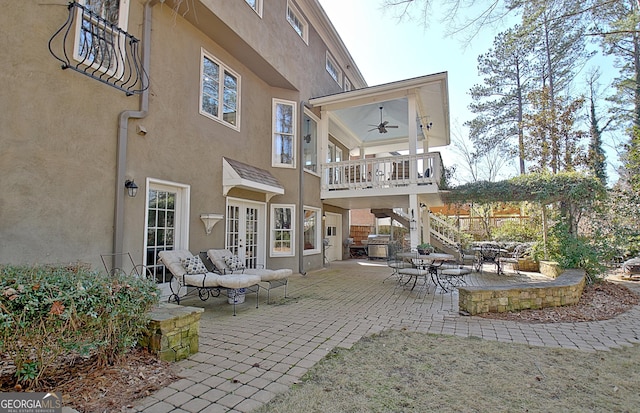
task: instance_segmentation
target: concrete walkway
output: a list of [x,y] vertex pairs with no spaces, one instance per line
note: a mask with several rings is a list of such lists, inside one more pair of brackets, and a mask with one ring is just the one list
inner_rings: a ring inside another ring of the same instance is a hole
[[[183,378],[141,401],[133,410],[147,412],[249,412],[266,403],[279,393],[285,392],[305,374],[307,370],[336,347],[349,348],[364,336],[388,329],[400,329],[428,333],[480,337],[487,340],[522,343],[534,346],[557,347],[587,351],[607,350],[640,342],[640,306],[611,320],[595,322],[544,324],[529,324],[462,316],[458,314],[457,292],[443,293],[431,286],[426,294],[418,287],[414,291],[398,288],[393,280],[382,281],[392,272],[383,261],[350,261],[332,262],[330,267],[303,276],[295,274],[290,280],[288,298],[282,299],[283,289],[276,289],[271,292],[272,304],[266,305],[266,293],[261,296],[260,308],[255,309],[255,296],[248,296],[245,304],[239,305],[237,317],[232,316],[232,308],[222,296],[203,302],[196,298],[185,299],[182,304],[206,308],[200,323],[200,353],[178,363]],[[502,276],[485,272],[467,277],[470,285],[484,285],[494,283],[540,281],[540,274],[516,275],[508,272]]]

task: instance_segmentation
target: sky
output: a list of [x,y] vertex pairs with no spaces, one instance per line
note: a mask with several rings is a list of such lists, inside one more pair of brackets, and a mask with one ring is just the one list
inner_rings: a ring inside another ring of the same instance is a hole
[[[469,42],[465,44],[463,36],[447,36],[447,26],[440,21],[440,14],[434,9],[434,17],[426,28],[420,19],[398,21],[395,12],[381,7],[381,0],[319,0],[368,84],[370,86],[446,71],[448,75],[451,132],[453,141],[455,134],[468,136],[468,129],[462,126],[464,122],[475,118],[467,108],[472,101],[468,91],[473,85],[482,83],[482,79],[477,74],[477,56],[490,50],[495,35],[507,27],[496,27],[484,29]],[[451,147],[436,149],[442,153],[444,165],[458,164],[458,181],[465,181],[463,163]],[[503,167],[501,178],[511,177],[518,173],[517,161]],[[617,156],[609,154],[610,159]]]

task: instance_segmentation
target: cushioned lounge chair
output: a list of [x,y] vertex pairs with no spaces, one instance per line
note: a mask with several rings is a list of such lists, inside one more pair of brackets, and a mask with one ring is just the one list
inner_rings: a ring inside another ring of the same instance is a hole
[[284,297],[286,298],[288,282],[289,277],[293,274],[292,269],[275,269],[253,268],[246,268],[243,264],[239,262],[238,258],[227,249],[208,249],[207,256],[216,271],[222,274],[249,274],[259,276],[261,281],[261,287],[267,290],[267,303],[269,303],[270,297],[270,289],[284,286]]
[[259,276],[250,274],[236,274],[222,275],[208,271],[198,255],[194,257],[188,250],[172,250],[168,251],[162,251],[158,253],[159,260],[170,272],[172,276],[170,283],[171,294],[168,301],[174,301],[179,305],[181,298],[181,289],[186,288],[184,296],[189,295],[188,288],[192,287],[197,292],[200,299],[206,301],[210,296],[217,297],[222,293],[233,299],[229,301],[233,303],[233,315],[236,316],[236,309],[238,290],[243,289],[247,291],[256,293],[256,308],[258,308],[259,292],[261,280]]

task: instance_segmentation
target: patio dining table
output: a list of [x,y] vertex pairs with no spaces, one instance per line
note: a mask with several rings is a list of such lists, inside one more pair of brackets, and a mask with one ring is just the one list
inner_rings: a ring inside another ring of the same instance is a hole
[[[439,268],[446,262],[455,261],[455,257],[451,254],[439,253],[422,254],[410,253],[399,253],[398,257],[411,259],[412,263],[417,270],[422,271],[426,271],[434,285],[440,286],[443,291],[448,291],[441,283],[437,273]],[[408,275],[412,277],[404,284],[409,284],[413,277],[413,284],[411,290],[415,288],[419,276],[423,274],[419,272],[402,270],[398,273]]]
[[492,244],[485,244],[473,247],[473,250],[476,251],[476,259],[475,268],[476,272],[481,272],[483,263],[492,263],[496,265],[497,269],[497,274],[502,274],[503,272],[500,263],[500,258],[507,254],[508,250],[500,247],[500,246]]

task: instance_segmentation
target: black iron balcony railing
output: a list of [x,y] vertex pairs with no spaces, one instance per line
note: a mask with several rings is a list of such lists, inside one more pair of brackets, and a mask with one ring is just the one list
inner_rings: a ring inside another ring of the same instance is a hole
[[69,14],[67,20],[54,34],[49,41],[49,49],[52,55],[62,63],[62,69],[71,69],[104,83],[124,92],[128,95],[139,94],[148,88],[149,80],[141,62],[139,46],[140,41],[111,22],[78,3],[73,2],[68,5]]

